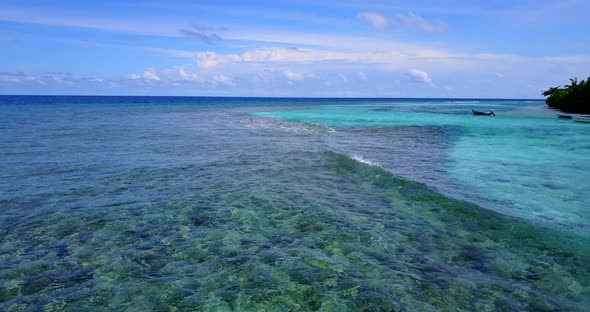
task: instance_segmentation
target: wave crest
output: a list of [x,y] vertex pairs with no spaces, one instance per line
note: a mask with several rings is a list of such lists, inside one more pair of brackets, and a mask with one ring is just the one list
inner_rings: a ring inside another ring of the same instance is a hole
[[358,162],[360,162],[370,166],[379,167],[381,168],[381,165],[366,159],[361,156],[356,154],[351,154],[353,155],[348,156],[352,159]]

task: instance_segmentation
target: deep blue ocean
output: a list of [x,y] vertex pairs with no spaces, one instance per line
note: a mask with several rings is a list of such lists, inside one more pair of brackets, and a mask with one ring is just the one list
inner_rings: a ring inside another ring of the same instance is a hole
[[[590,125],[560,119],[539,100],[418,99],[357,99],[172,97],[0,96],[0,311],[548,311],[589,311],[590,299]],[[496,117],[474,116],[470,110],[494,110]]]

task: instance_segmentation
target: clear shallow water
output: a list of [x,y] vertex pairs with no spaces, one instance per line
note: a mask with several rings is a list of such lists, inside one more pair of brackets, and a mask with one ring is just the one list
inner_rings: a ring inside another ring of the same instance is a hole
[[[489,177],[463,168],[492,151],[549,171],[544,158],[563,160],[564,152],[541,148],[536,133],[540,121],[550,127],[555,122],[539,110],[514,110],[518,103],[491,103],[499,116],[495,119],[478,120],[460,115],[462,103],[455,103],[448,109],[414,101],[407,105],[391,104],[384,100],[304,100],[185,98],[43,98],[0,97],[0,208],[0,310],[110,311],[115,310],[295,311],[422,310],[584,310],[590,303],[589,238],[572,228],[588,226],[581,207],[579,220],[566,214],[565,204],[577,209],[575,199],[539,213],[553,218],[526,217],[529,204],[502,197],[504,191],[481,197],[484,180],[502,173],[487,161]],[[513,132],[535,149],[540,163],[530,164],[507,151],[501,153],[481,142],[503,146]],[[500,213],[443,196],[420,184],[394,176],[390,172],[427,184],[446,193],[488,204]],[[565,122],[549,128],[586,138],[588,129]],[[534,130],[513,131],[498,139],[492,137],[510,124],[507,117]],[[577,157],[579,168],[587,168],[587,154],[574,145],[570,154]],[[556,172],[551,182],[576,195],[576,191]],[[530,174],[532,181],[517,180],[525,191],[539,178]],[[583,190],[589,184],[582,176],[577,186]],[[383,167],[364,164],[370,161]]]
[[[409,103],[319,106],[312,109],[264,113],[257,115],[278,117],[296,121],[324,124],[342,131],[344,137],[350,132],[364,132],[361,136],[354,139],[361,144],[350,144],[337,139],[332,144],[353,155],[358,155],[402,176],[423,182],[451,196],[472,201],[505,214],[522,218],[541,224],[568,228],[579,234],[590,235],[590,199],[587,195],[590,191],[590,126],[556,118],[554,112],[545,109],[542,102],[479,101],[475,102],[432,102],[424,101]],[[468,113],[473,108],[483,110],[495,109],[497,117],[472,116]],[[404,149],[414,160],[403,159],[399,161],[397,153]],[[415,132],[416,136],[404,134],[400,137],[399,132]],[[408,162],[415,163],[415,166],[407,166]]]

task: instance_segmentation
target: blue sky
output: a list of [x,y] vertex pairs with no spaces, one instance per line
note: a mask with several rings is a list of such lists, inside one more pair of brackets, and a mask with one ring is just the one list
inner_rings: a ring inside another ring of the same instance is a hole
[[566,83],[571,76],[583,79],[590,75],[590,42],[588,38],[590,1],[373,1],[333,0],[241,1],[62,1],[2,0],[0,8],[0,94],[185,95],[349,97],[444,97],[539,98],[542,89]]

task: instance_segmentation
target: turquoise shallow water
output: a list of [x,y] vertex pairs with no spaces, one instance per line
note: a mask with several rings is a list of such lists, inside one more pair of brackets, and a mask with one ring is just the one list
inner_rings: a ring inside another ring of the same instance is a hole
[[[352,100],[201,98],[0,97],[0,242],[0,310],[27,311],[146,311],[400,311],[585,310],[590,304],[590,261],[587,202],[580,194],[588,191],[588,126],[555,119],[537,103],[511,102],[447,103],[443,101]],[[494,107],[499,117],[481,119],[465,114],[472,107]]]
[[[545,109],[542,102],[492,101],[458,102],[380,103],[376,104],[319,106],[312,109],[265,113],[258,115],[278,117],[296,121],[325,124],[346,131],[354,127],[386,127],[387,131],[398,131],[402,128],[413,127],[424,127],[448,133],[447,137],[438,139],[451,141],[443,153],[445,159],[435,164],[442,173],[437,178],[430,172],[425,176],[404,170],[405,163],[397,164],[396,149],[411,149],[414,157],[422,157],[433,152],[430,146],[441,142],[430,143],[425,146],[411,142],[403,146],[397,146],[384,155],[373,152],[373,148],[358,150],[350,149],[350,153],[412,179],[416,179],[452,196],[476,202],[483,206],[503,213],[546,225],[568,228],[579,234],[590,235],[590,199],[586,194],[590,194],[590,126],[556,118],[553,111]],[[468,115],[471,108],[496,109],[497,118]],[[385,145],[397,138],[391,138],[389,142],[378,142]],[[367,135],[364,141],[373,140]],[[334,146],[343,146],[339,141]]]

